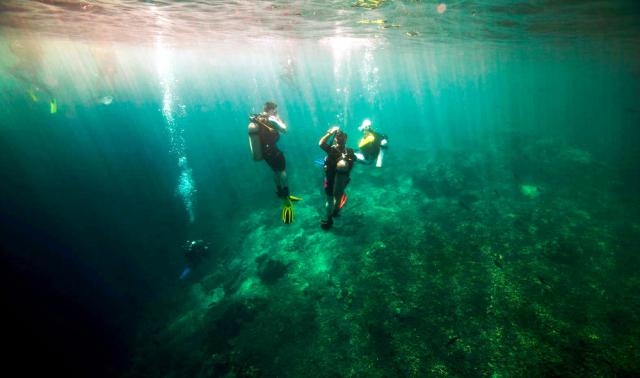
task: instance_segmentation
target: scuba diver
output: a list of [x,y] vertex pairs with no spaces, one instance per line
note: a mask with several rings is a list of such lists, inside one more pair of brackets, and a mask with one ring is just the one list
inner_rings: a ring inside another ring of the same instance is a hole
[[27,89],[27,94],[34,103],[39,103],[43,96],[48,102],[50,114],[56,114],[58,110],[58,106],[57,101],[49,87],[54,86],[57,82],[54,78],[40,79],[40,73],[44,64],[43,53],[40,45],[31,39],[12,41],[9,46],[10,51],[16,58],[16,63],[8,69],[8,72],[16,79],[25,85]]
[[381,167],[384,155],[384,150],[386,150],[388,141],[387,136],[376,132],[372,129],[370,120],[365,118],[358,130],[364,133],[364,134],[358,145],[360,151],[355,154],[359,162],[366,164],[372,164],[375,160],[377,168]]
[[324,188],[327,199],[325,204],[326,210],[326,219],[322,219],[321,226],[324,230],[329,230],[333,224],[333,218],[339,216],[340,211],[346,202],[346,195],[344,191],[350,179],[350,172],[356,159],[353,149],[346,147],[347,134],[341,131],[338,126],[334,126],[320,139],[319,145],[327,154],[324,160],[324,167],[325,173]]
[[293,223],[293,209],[292,202],[301,200],[301,198],[289,195],[288,181],[286,173],[286,163],[284,155],[276,145],[280,135],[287,132],[287,125],[277,116],[277,105],[272,102],[265,102],[262,113],[251,115],[248,130],[250,147],[254,161],[265,160],[274,172],[274,179],[277,189],[276,193],[278,197],[284,200],[282,215],[282,219],[285,224]]
[[183,280],[187,278],[191,272],[199,266],[209,255],[209,244],[200,239],[196,240],[187,241],[183,247],[184,256],[186,261],[187,265],[181,274],[179,279]]

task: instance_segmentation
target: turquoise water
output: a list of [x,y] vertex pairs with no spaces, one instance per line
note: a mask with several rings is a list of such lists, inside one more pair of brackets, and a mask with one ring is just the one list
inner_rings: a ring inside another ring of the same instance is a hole
[[[31,2],[9,2],[0,7],[0,167],[2,171],[0,214],[4,288],[13,361],[27,372],[41,372],[41,367],[19,361],[46,360],[50,370],[74,375],[267,377],[630,376],[640,374],[640,301],[637,274],[640,231],[638,123],[640,85],[638,7],[632,2],[461,2],[447,3],[401,1],[224,3],[120,2]],[[347,205],[328,233],[319,227],[324,214],[323,172],[313,161],[325,156],[317,141],[334,124],[349,134],[348,146],[356,148],[364,118],[390,139],[382,168],[356,164],[350,176]],[[304,199],[294,204],[295,222],[285,226],[270,170],[264,162],[252,162],[247,135],[248,116],[274,100],[290,131],[277,142],[286,156],[290,190]],[[208,256],[183,279],[185,242],[200,239],[209,244]]]

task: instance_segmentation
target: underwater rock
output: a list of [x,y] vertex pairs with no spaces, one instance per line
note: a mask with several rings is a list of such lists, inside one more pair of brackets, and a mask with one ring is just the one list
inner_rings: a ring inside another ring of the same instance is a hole
[[571,240],[561,240],[550,242],[543,246],[542,254],[549,262],[559,264],[570,266],[574,266],[580,262],[582,256],[580,252],[582,251],[575,242]]
[[214,290],[210,292],[207,298],[208,302],[209,302],[208,306],[210,307],[218,303],[223,300],[225,296],[225,292],[223,288],[219,287]]
[[472,204],[478,201],[479,201],[480,198],[476,195],[472,193],[462,193],[459,198],[460,202],[463,202],[467,204]]
[[524,185],[524,184],[520,186],[520,190],[523,195],[529,198],[535,198],[539,196],[541,192],[540,188],[538,186],[530,185]]
[[544,277],[537,273],[535,275],[537,281],[542,285],[547,288],[550,288],[550,286],[547,281]]
[[451,346],[457,342],[460,338],[459,336],[452,336],[454,337],[450,337],[446,345],[447,347]]
[[268,254],[264,253],[257,257],[256,257],[254,261],[259,265],[257,266],[259,266],[265,262],[268,258]]
[[268,285],[273,284],[276,282],[286,274],[288,267],[287,265],[280,261],[269,258],[264,254],[255,259],[258,266],[258,270],[257,274],[263,283]]
[[205,310],[223,301],[225,297],[225,291],[223,287],[217,287],[217,288],[208,290],[201,284],[203,283],[198,282],[193,285],[191,289],[191,293],[194,299],[198,302],[200,307]]
[[474,194],[467,193],[463,193],[459,198],[458,201],[458,205],[466,210],[472,210],[472,205],[478,201],[479,201],[479,197]]
[[234,302],[228,305],[221,316],[215,321],[215,330],[227,340],[239,334],[244,324],[254,319],[256,315],[256,311],[244,304],[239,302]]
[[574,163],[582,164],[587,165],[593,163],[593,158],[589,152],[575,147],[571,147],[566,149],[560,153],[560,158]]
[[366,249],[365,253],[366,257],[374,254],[385,249],[387,247],[385,243],[381,241],[376,241],[370,245],[369,248]]
[[231,295],[237,292],[245,281],[247,275],[244,270],[236,270],[228,272],[228,276],[224,279],[223,286],[222,284],[224,290],[227,295]]

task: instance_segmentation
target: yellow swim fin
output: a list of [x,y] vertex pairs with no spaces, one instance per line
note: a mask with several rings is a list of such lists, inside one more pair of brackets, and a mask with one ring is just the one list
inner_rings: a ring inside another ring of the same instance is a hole
[[38,97],[34,88],[30,88],[27,92],[28,93],[30,97],[33,102],[38,102]]
[[291,200],[285,200],[282,212],[282,219],[283,223],[288,224],[292,223],[294,217],[293,208]]
[[57,101],[55,99],[51,99],[50,104],[50,114],[54,114],[57,113]]

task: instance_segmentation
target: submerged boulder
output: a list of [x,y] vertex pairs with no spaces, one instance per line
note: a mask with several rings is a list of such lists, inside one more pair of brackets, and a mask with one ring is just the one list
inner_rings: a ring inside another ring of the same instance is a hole
[[288,266],[281,261],[269,258],[265,255],[261,255],[255,260],[258,265],[257,274],[263,283],[269,285],[273,284],[276,282],[286,274]]

